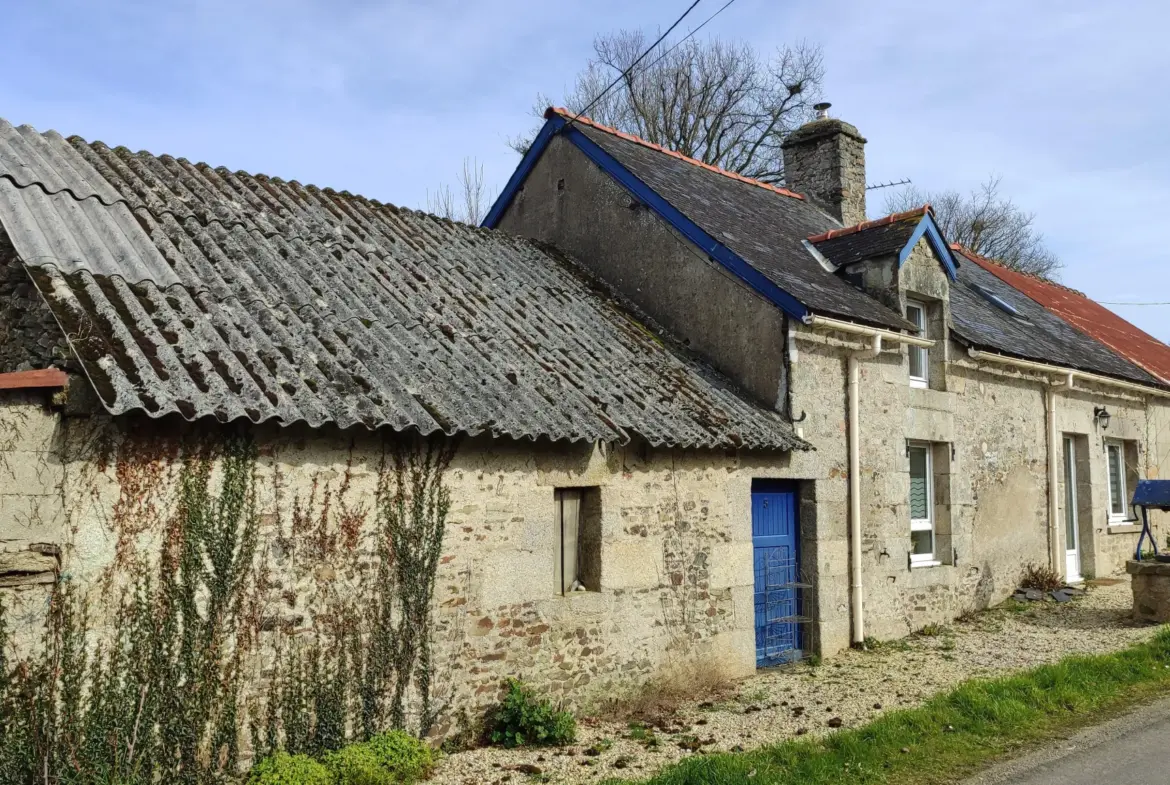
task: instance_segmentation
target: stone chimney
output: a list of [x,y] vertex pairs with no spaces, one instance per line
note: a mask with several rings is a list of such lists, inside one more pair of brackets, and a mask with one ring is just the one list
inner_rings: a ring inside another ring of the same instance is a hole
[[864,139],[853,125],[828,116],[829,103],[816,104],[817,118],[794,131],[782,144],[787,187],[804,195],[838,219],[845,227],[866,221],[866,207]]

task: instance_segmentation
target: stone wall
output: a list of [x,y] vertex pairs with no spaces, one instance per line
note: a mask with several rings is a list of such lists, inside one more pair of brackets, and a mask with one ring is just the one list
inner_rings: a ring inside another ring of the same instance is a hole
[[64,366],[69,357],[63,336],[46,304],[18,259],[6,234],[0,229],[0,372],[48,368],[52,366]]
[[[434,636],[440,697],[470,711],[496,699],[504,677],[516,675],[571,705],[586,705],[635,687],[687,660],[702,659],[732,679],[752,673],[755,666],[750,494],[752,478],[792,477],[798,469],[792,456],[653,449],[647,446],[573,446],[470,439],[461,442],[445,477],[452,501],[437,582]],[[95,640],[112,637],[119,599],[134,578],[154,571],[180,506],[183,446],[224,433],[214,426],[130,418],[64,417],[40,400],[8,394],[0,411],[9,440],[0,446],[0,457],[11,469],[0,475],[0,543],[6,553],[59,552],[46,576],[84,589]],[[256,428],[256,510],[260,526],[256,560],[257,580],[249,622],[270,653],[287,641],[320,633],[336,621],[370,576],[382,443],[375,435]],[[565,487],[596,488],[601,520],[601,591],[558,596],[553,592],[554,489]],[[39,643],[49,586],[45,576],[10,573],[0,596],[10,611],[10,623],[23,650]],[[273,662],[271,653],[255,665],[256,695]],[[223,468],[218,461],[212,469],[213,487]],[[39,520],[26,520],[28,510],[39,510]]]
[[[861,362],[862,561],[866,635],[882,639],[899,637],[931,623],[946,623],[968,609],[986,607],[1010,596],[1027,564],[1048,565],[1048,462],[1044,379],[969,361],[963,348],[935,331],[936,347],[931,350],[931,389],[910,388],[905,348],[886,350],[879,359]],[[790,373],[793,409],[809,413],[801,428],[830,470],[817,479],[818,509],[817,548],[831,557],[817,560],[817,623],[822,654],[850,645],[847,484],[846,357],[867,345],[850,336],[821,333],[798,327],[798,353]],[[1057,431],[1085,446],[1078,478],[1082,574],[1101,576],[1119,574],[1137,542],[1140,525],[1109,523],[1104,438],[1122,439],[1137,452],[1132,477],[1156,477],[1170,470],[1170,407],[1165,399],[1142,399],[1084,383],[1057,398]],[[933,443],[936,503],[937,566],[910,568],[908,440]],[[945,276],[923,240],[891,282],[904,296],[927,295],[945,315]],[[1062,560],[1064,552],[1064,486],[1060,486],[1057,536]],[[1106,404],[1113,416],[1106,431],[1093,422],[1093,408]],[[1151,514],[1159,539],[1167,529],[1164,514]],[[1055,460],[1063,467],[1062,439]]]

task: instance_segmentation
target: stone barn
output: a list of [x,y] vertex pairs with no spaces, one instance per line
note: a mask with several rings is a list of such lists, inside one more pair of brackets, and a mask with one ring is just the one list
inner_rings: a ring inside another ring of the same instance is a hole
[[[241,745],[256,744],[272,715],[291,728],[295,690],[330,683],[334,692],[308,702],[333,708],[349,732],[360,722],[403,725],[422,732],[448,733],[459,709],[473,713],[497,698],[505,677],[517,676],[557,699],[584,706],[694,661],[730,679],[754,672],[759,645],[752,507],[768,508],[773,560],[797,542],[797,511],[812,492],[799,481],[828,471],[782,413],[762,404],[568,256],[546,245],[341,193],[3,124],[0,129],[0,506],[0,595],[10,642],[19,652],[56,651],[84,628],[94,668],[149,662],[124,670],[131,717],[171,700],[203,702],[210,718],[235,717]],[[783,600],[795,618],[798,576],[784,572]],[[779,659],[798,657],[797,640],[767,640]]]

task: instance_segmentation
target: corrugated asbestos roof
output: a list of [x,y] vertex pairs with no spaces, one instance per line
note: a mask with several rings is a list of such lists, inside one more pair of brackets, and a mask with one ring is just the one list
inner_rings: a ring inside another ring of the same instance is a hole
[[780,414],[745,400],[729,382],[653,332],[565,258],[531,242],[340,193],[70,138],[0,122],[0,221],[109,411],[261,422],[354,425],[562,440],[625,440],[634,432],[656,445],[782,449],[807,448]]

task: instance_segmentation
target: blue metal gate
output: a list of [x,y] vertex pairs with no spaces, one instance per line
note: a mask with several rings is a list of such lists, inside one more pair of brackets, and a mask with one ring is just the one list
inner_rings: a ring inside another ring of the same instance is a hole
[[755,627],[757,666],[762,667],[798,660],[801,656],[800,624],[801,620],[801,592],[798,543],[799,537],[796,484],[792,482],[755,480],[752,486],[752,525],[754,556],[755,607]]

